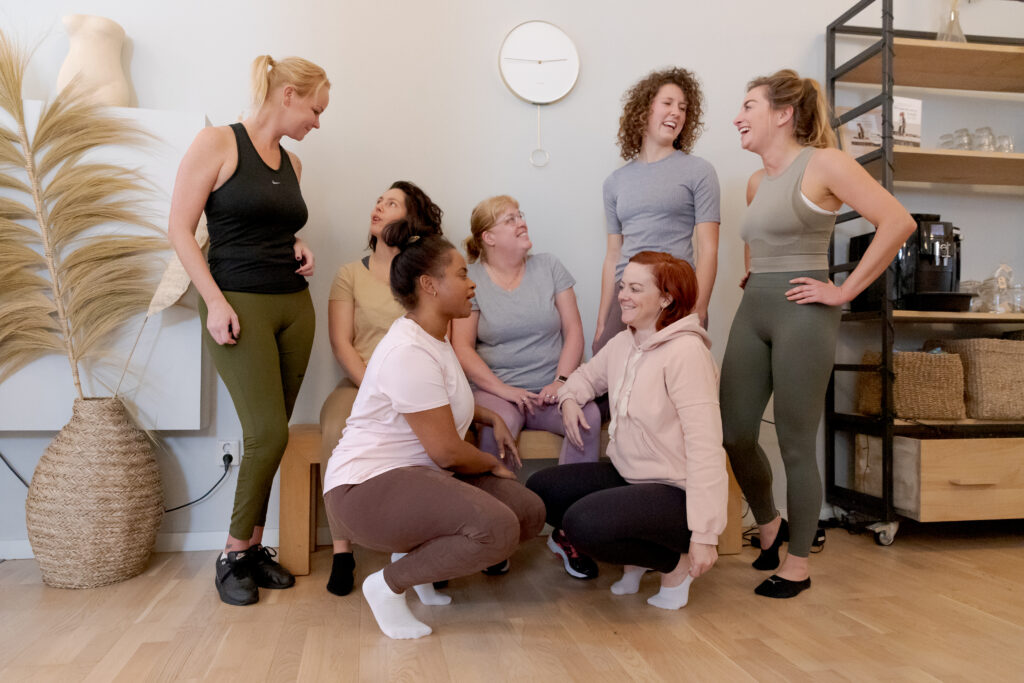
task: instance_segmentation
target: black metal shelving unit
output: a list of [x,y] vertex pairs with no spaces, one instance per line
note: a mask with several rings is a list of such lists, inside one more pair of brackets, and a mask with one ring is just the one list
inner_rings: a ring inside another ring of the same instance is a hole
[[[888,268],[880,278],[884,285],[880,310],[843,314],[844,323],[858,321],[879,324],[882,361],[878,364],[835,364],[826,397],[826,501],[879,521],[870,526],[879,545],[891,545],[898,527],[898,515],[894,506],[893,483],[893,437],[900,436],[922,439],[1024,437],[1024,422],[993,423],[976,421],[950,422],[905,422],[894,418],[893,385],[894,381],[893,352],[897,324],[926,324],[930,322],[985,322],[977,317],[936,314],[933,321],[927,315],[904,319],[894,307],[888,295],[892,290],[892,273]],[[832,121],[835,129],[865,113],[880,108],[882,115],[882,147],[859,157],[858,162],[875,170],[881,184],[892,194],[897,176],[896,149],[893,137],[893,91],[897,84],[895,77],[898,39],[936,40],[936,33],[895,29],[893,25],[893,0],[861,0],[829,25],[826,36],[826,89],[830,107],[834,112],[836,85],[845,80],[858,83],[877,82],[880,92]],[[836,439],[840,433],[876,436],[882,440],[882,496],[873,496],[836,483]],[[836,373],[877,372],[881,378],[881,409],[878,417],[836,412],[835,385]],[[876,41],[847,61],[836,65],[836,41],[839,36],[877,37]],[[849,25],[852,19],[875,3],[880,3],[881,28]],[[968,43],[982,45],[1024,46],[1024,39],[968,35]],[[1024,87],[1011,72],[1008,82],[996,81],[990,89],[1024,93]],[[835,263],[833,242],[829,257],[831,274],[848,273],[856,267],[857,262]],[[943,74],[937,72],[913,84],[928,87],[943,87]],[[1024,155],[1013,155],[1011,177],[1016,176],[1016,164],[1020,164],[1020,177],[1024,185]],[[837,224],[861,218],[857,212],[850,211],[837,216]],[[877,77],[864,78],[876,65],[879,70]],[[1008,318],[994,322],[1016,324],[1018,320]],[[946,179],[945,182],[973,182],[969,179]],[[917,44],[907,49],[928,50]]]

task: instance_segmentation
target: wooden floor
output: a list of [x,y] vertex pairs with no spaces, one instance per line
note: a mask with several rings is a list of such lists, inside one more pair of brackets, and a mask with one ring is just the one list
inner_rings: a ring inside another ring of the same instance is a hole
[[[587,583],[569,578],[540,538],[528,542],[512,559],[512,572],[502,578],[476,575],[451,582],[452,606],[424,607],[410,591],[413,613],[433,627],[435,634],[417,641],[391,641],[381,634],[359,592],[341,599],[324,591],[331,551],[323,548],[314,556],[313,573],[286,591],[264,591],[259,605],[241,608],[220,604],[213,586],[214,551],[155,555],[146,574],[112,587],[80,591],[51,589],[42,585],[36,564],[30,560],[0,562],[0,681],[389,681],[659,681],[799,681],[803,680],[1024,681],[1024,524],[995,525],[935,525],[901,529],[892,547],[876,547],[871,536],[831,529],[824,553],[813,557],[814,587],[795,600],[777,601],[756,597],[751,590],[764,575],[748,567],[754,551],[723,558],[710,575],[695,582],[688,607],[674,613],[647,606],[644,599],[656,590],[657,578],[646,576],[639,595],[616,597],[607,588],[617,578],[614,567],[602,565],[599,579]],[[359,579],[383,565],[383,554],[357,553]]]

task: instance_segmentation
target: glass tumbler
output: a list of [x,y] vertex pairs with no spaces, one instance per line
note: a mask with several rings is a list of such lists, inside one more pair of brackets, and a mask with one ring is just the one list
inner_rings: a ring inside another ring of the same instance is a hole
[[986,151],[990,152],[995,150],[995,137],[991,128],[986,126],[976,129],[972,139],[972,149],[979,151]]
[[964,128],[955,130],[953,134],[954,149],[971,150],[973,143],[973,139],[971,134],[968,129]]

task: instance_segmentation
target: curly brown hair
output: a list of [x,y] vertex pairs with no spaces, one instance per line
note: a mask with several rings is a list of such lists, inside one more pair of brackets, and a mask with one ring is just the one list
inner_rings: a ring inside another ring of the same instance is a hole
[[639,154],[653,101],[662,86],[668,84],[675,84],[682,90],[686,103],[686,114],[683,128],[678,136],[673,142],[673,147],[689,154],[703,129],[703,97],[697,77],[686,69],[673,67],[651,73],[630,88],[623,96],[623,112],[619,123],[618,142],[622,159],[629,161]]

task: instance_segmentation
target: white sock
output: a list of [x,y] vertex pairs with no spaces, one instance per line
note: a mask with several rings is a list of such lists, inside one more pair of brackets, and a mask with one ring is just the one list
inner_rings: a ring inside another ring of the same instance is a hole
[[622,578],[611,585],[610,591],[616,595],[623,595],[634,594],[638,591],[640,582],[644,574],[650,570],[642,567],[628,566],[624,568]]
[[692,575],[687,575],[681,584],[675,587],[668,587],[662,586],[659,592],[647,600],[648,604],[664,609],[675,610],[682,608],[688,603],[688,592],[693,579]]
[[432,630],[429,626],[417,620],[408,608],[404,594],[396,594],[388,587],[383,577],[383,569],[368,576],[362,585],[362,591],[380,628],[384,634],[393,639],[416,639],[430,634]]
[[[438,592],[431,583],[427,583],[414,586],[413,588],[421,602],[426,605],[438,606],[449,605],[452,601],[451,596]],[[391,556],[391,562],[393,563],[405,556],[407,553],[393,553]]]

